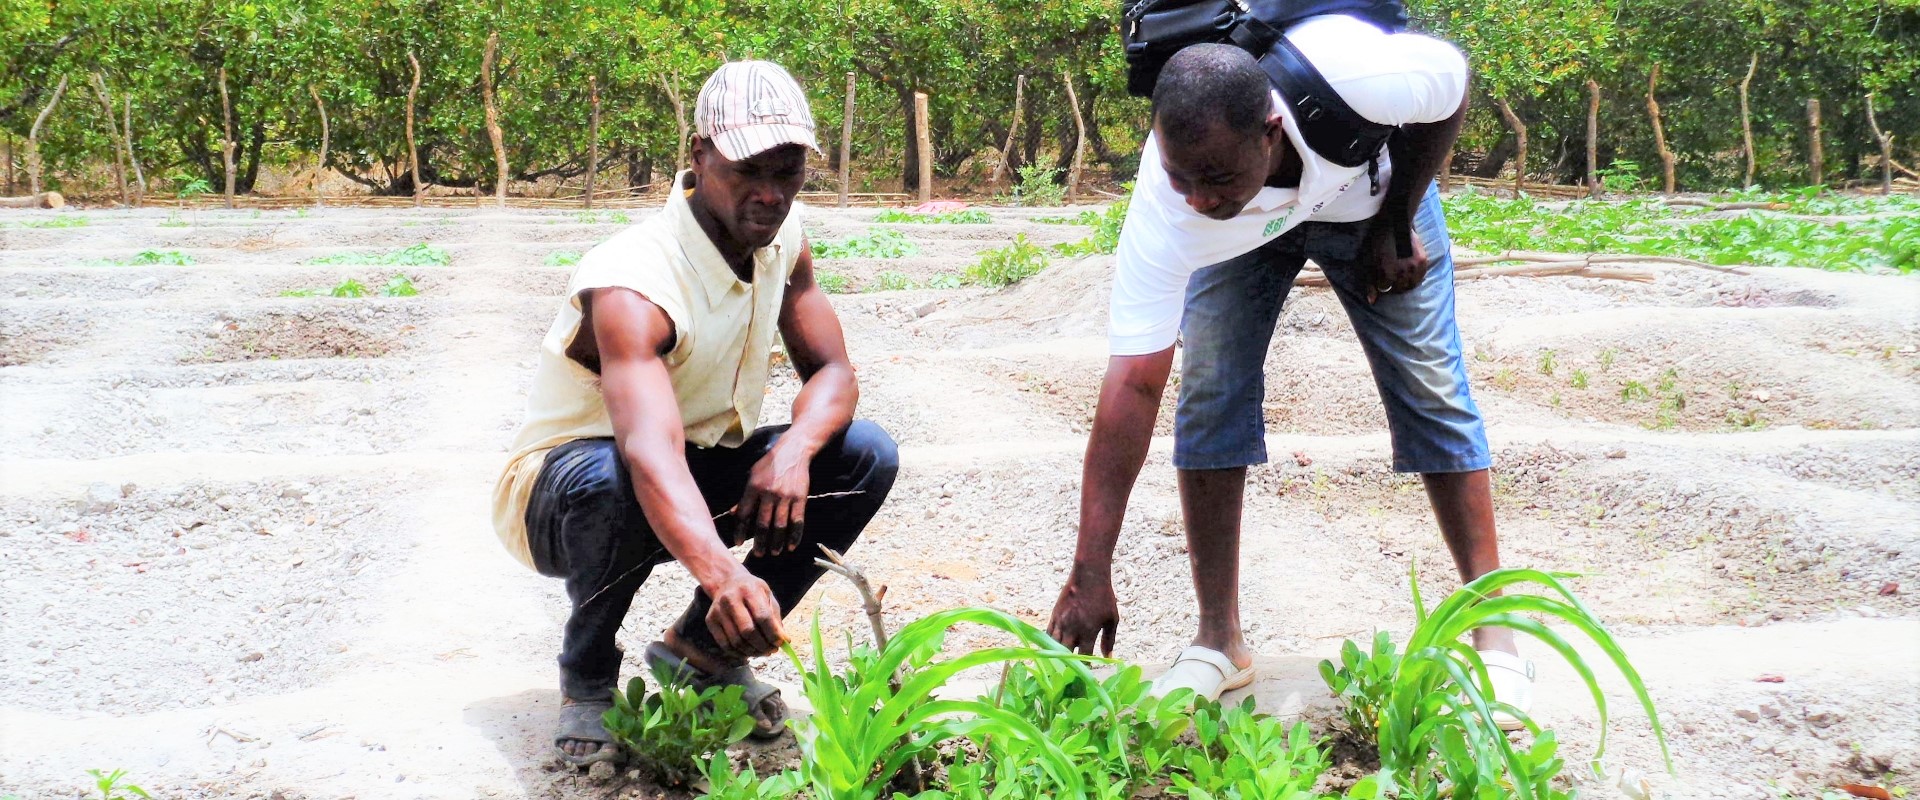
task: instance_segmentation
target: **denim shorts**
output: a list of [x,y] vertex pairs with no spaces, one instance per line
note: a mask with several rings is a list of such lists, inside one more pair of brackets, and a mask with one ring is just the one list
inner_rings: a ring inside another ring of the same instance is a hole
[[1321,265],[1360,340],[1388,418],[1395,471],[1418,473],[1468,472],[1488,468],[1491,460],[1481,414],[1471,398],[1456,319],[1450,244],[1437,187],[1430,187],[1415,218],[1415,229],[1432,263],[1425,278],[1412,292],[1384,294],[1371,306],[1365,300],[1366,287],[1354,265],[1368,223],[1306,222],[1252,252],[1194,272],[1188,284],[1181,330],[1184,351],[1175,425],[1174,466],[1179,469],[1225,469],[1266,462],[1264,362],[1282,304],[1306,259]]

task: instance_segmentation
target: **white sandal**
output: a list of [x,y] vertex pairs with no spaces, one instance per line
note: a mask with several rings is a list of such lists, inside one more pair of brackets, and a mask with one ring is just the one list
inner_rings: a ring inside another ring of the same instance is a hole
[[1150,692],[1153,697],[1163,697],[1180,688],[1192,689],[1196,696],[1216,702],[1223,692],[1243,688],[1251,684],[1256,674],[1253,667],[1237,668],[1223,652],[1195,645],[1184,649],[1169,669],[1153,681]]
[[[1516,655],[1499,651],[1485,650],[1478,652],[1486,667],[1493,692],[1491,699],[1510,705],[1527,714],[1531,714],[1535,673],[1534,663]],[[1496,710],[1492,715],[1498,729],[1507,731],[1522,730],[1526,724],[1517,717],[1504,711]]]

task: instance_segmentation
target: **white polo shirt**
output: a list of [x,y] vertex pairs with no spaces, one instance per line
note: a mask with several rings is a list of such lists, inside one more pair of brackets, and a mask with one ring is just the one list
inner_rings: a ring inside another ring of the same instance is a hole
[[[1195,212],[1171,186],[1162,164],[1156,137],[1148,135],[1117,250],[1117,268],[1110,305],[1109,350],[1114,355],[1140,355],[1161,351],[1175,344],[1189,276],[1197,270],[1245,254],[1307,220],[1343,222],[1369,219],[1378,212],[1385,194],[1373,195],[1366,165],[1344,168],[1320,157],[1307,147],[1289,108],[1274,93],[1274,103],[1282,117],[1284,129],[1304,162],[1298,189],[1264,187],[1236,218],[1220,221]],[[1347,15],[1324,15],[1303,20],[1285,33],[1356,113],[1385,125],[1438,122],[1449,118],[1463,100],[1467,82],[1466,58],[1449,43],[1417,34],[1389,34],[1369,23]],[[1391,165],[1382,152],[1378,175],[1383,189],[1389,180]]]

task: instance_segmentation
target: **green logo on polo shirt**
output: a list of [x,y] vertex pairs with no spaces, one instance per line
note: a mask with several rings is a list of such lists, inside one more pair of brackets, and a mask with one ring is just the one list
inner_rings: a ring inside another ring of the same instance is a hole
[[1265,227],[1263,231],[1263,237],[1271,237],[1283,230],[1286,220],[1290,217],[1290,213],[1270,221]]

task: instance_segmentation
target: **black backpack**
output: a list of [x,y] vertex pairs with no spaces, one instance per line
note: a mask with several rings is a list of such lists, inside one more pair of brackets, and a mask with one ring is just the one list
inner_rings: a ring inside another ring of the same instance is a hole
[[1352,110],[1281,31],[1296,22],[1322,14],[1347,14],[1370,22],[1390,32],[1402,30],[1408,21],[1402,0],[1124,0],[1121,33],[1128,70],[1128,94],[1150,98],[1164,63],[1183,47],[1203,43],[1232,43],[1254,55],[1283,99],[1290,104],[1307,145],[1326,160],[1345,167],[1368,165],[1378,192],[1377,158],[1396,128],[1368,120]]

